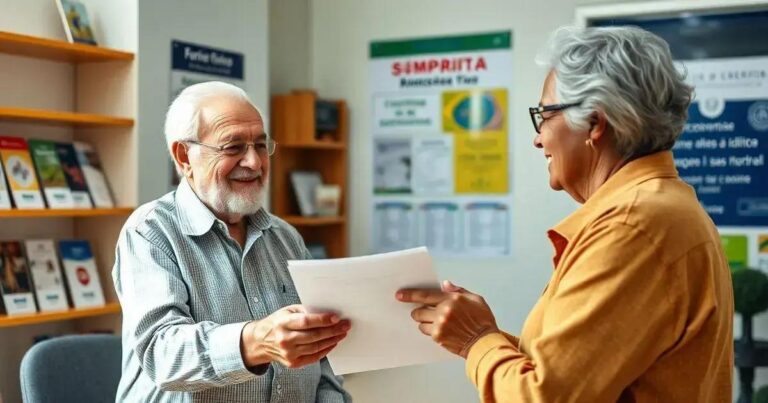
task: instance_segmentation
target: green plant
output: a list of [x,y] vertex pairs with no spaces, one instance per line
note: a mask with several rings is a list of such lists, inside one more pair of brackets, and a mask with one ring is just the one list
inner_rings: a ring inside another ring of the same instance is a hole
[[753,403],[768,403],[768,385],[764,385],[766,386],[763,386],[759,389],[757,391],[753,396]]
[[762,271],[749,268],[737,268],[732,271],[732,276],[735,305],[735,311],[744,316],[753,316],[768,309],[768,276]]

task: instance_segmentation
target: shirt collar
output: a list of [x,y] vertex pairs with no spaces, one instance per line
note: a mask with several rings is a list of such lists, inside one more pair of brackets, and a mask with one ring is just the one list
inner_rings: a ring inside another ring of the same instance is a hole
[[[185,178],[182,178],[176,192],[175,197],[177,208],[176,213],[181,230],[185,235],[198,236],[207,233],[216,221],[220,222],[225,229],[226,227],[222,221],[218,219],[198,197]],[[277,225],[272,219],[271,215],[261,208],[254,214],[247,217],[248,229],[257,229],[263,231],[269,228]]]
[[679,176],[675,167],[672,151],[662,151],[639,158],[631,161],[621,168],[613,175],[578,209],[555,226],[551,231],[555,232],[570,242],[577,233],[585,226],[601,215],[613,200],[614,196],[650,179],[663,178],[674,178]]

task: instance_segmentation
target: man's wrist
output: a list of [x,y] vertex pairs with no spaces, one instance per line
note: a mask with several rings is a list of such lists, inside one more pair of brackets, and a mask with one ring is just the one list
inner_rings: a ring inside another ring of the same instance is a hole
[[262,348],[258,339],[255,334],[256,328],[258,321],[251,321],[244,326],[241,335],[241,341],[240,346],[243,362],[247,368],[251,368],[268,365],[271,361]]

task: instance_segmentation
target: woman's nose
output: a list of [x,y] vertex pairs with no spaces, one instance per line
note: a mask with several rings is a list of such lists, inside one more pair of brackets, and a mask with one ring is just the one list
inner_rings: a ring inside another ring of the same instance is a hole
[[538,133],[537,134],[534,138],[533,143],[534,147],[538,148],[542,148],[543,147],[541,141],[541,135],[542,134]]

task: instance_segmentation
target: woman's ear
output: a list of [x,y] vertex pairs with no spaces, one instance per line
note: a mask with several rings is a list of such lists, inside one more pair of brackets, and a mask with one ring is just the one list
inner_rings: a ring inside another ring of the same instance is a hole
[[589,136],[592,141],[597,141],[603,137],[607,133],[608,124],[604,114],[602,111],[596,111],[591,114],[589,119],[590,125]]
[[192,178],[192,171],[191,166],[189,160],[189,156],[187,148],[182,142],[174,142],[172,145],[172,152],[176,165],[180,167],[182,175],[188,178]]

